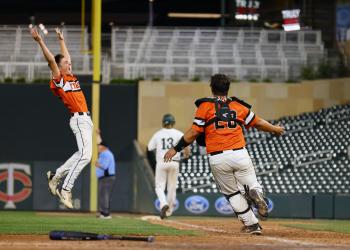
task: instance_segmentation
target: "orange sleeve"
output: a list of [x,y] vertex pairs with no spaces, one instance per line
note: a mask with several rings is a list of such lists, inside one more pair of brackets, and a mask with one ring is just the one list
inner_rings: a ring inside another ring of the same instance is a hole
[[238,111],[238,115],[237,119],[243,124],[245,128],[250,128],[254,126],[258,121],[259,119],[254,113],[251,109],[251,106],[245,103],[238,102],[234,103],[237,105],[236,108]]
[[50,89],[52,93],[56,96],[61,99],[60,95],[59,94],[59,88],[57,88],[55,84],[54,85],[53,80],[51,80],[50,85]]
[[204,131],[205,126],[206,122],[206,116],[207,110],[205,104],[203,104],[198,107],[198,108],[195,115],[192,126],[193,129],[200,133],[203,133]]
[[50,82],[50,87],[53,88],[63,88],[63,85],[64,79],[61,75],[61,77],[56,79],[54,77]]
[[244,126],[247,128],[251,128],[252,127],[259,121],[259,117],[256,115],[250,110],[248,110],[248,112],[244,122]]
[[244,127],[249,128],[256,126],[255,125],[260,119],[256,114],[249,124]]

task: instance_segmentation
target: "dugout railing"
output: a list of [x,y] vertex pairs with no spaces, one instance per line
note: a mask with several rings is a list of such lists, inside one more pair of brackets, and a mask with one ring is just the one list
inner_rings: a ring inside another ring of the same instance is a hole
[[154,213],[155,209],[154,207],[155,193],[154,175],[151,167],[142,151],[140,146],[136,140],[134,140],[133,145],[132,168],[133,174],[132,179],[133,183],[132,192],[132,212],[141,213]]

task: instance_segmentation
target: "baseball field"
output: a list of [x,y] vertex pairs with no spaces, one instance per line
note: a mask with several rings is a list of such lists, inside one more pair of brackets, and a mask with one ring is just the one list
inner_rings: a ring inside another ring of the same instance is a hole
[[[0,249],[113,249],[249,249],[350,249],[350,220],[311,220],[271,219],[262,223],[263,231],[263,236],[249,236],[238,233],[241,225],[236,218],[201,217],[172,217],[166,220],[161,220],[154,216],[150,216],[126,214],[114,214],[112,219],[108,220],[97,219],[93,213],[56,213],[34,212],[9,212],[1,211],[0,216]],[[146,236],[151,235],[155,236],[155,241],[151,243],[142,242],[113,240],[109,241],[53,241],[49,239],[48,234],[50,230],[65,230],[120,235]]]

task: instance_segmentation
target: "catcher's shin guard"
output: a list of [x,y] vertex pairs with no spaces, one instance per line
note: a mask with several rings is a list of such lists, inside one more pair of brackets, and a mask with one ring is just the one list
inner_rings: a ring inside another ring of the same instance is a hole
[[255,215],[251,209],[251,207],[248,203],[244,196],[238,191],[230,195],[225,195],[227,200],[228,200],[236,215],[243,223],[244,225],[249,226],[258,223],[258,220]]

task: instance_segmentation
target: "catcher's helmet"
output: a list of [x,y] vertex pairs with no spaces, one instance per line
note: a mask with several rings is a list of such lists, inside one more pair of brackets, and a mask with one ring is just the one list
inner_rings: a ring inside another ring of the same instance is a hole
[[175,123],[175,117],[173,115],[169,114],[165,114],[163,117],[162,121],[163,123],[163,125],[174,125]]

